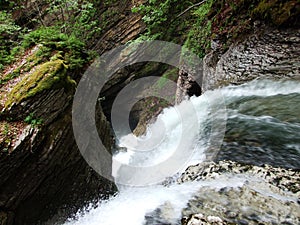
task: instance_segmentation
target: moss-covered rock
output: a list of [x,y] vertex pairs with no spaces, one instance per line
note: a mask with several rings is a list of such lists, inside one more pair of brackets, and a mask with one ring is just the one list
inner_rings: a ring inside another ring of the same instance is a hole
[[75,85],[75,81],[71,80],[71,79],[67,74],[67,67],[62,59],[56,59],[45,63],[37,67],[34,71],[23,78],[9,93],[5,104],[5,108],[9,108],[11,106],[15,103],[20,103],[21,101],[34,96],[39,93],[45,90],[54,89],[64,87],[68,88]]

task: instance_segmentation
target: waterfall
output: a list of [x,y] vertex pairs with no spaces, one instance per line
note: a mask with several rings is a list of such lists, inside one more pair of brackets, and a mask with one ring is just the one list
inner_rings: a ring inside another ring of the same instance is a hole
[[[144,224],[146,214],[165,204],[172,203],[168,211],[169,221],[176,223],[180,218],[182,208],[186,207],[188,200],[192,198],[193,194],[203,187],[209,187],[213,189],[220,189],[224,187],[231,187],[235,188],[245,185],[251,178],[244,176],[233,176],[225,175],[211,181],[201,181],[181,184],[173,183],[168,186],[160,184],[170,174],[176,177],[190,165],[220,158],[239,160],[251,163],[268,163],[300,168],[299,162],[300,156],[300,139],[298,135],[300,131],[300,83],[296,81],[255,80],[239,86],[230,86],[214,91],[209,91],[198,97],[193,97],[183,102],[178,106],[167,108],[159,115],[156,122],[148,127],[146,135],[138,139],[130,134],[124,135],[117,143],[122,147],[128,148],[126,152],[120,152],[113,157],[113,172],[117,182],[126,186],[120,185],[119,192],[109,200],[100,202],[96,208],[89,208],[83,213],[75,215],[76,219],[70,219],[65,225],[77,224],[84,225],[113,225],[122,224],[139,225]],[[180,151],[173,161],[173,165],[164,165],[164,162],[179,150]],[[151,168],[160,165],[157,169],[150,170],[150,174],[145,174],[143,168]],[[227,123],[226,134],[223,142],[224,128],[223,120]],[[223,145],[213,143],[222,137]],[[164,169],[169,172],[159,174],[152,179],[159,171]],[[126,166],[139,168],[135,170],[126,170]],[[145,180],[145,185],[133,185],[141,183]],[[135,151],[142,148],[146,151]],[[238,150],[243,147],[243,151]],[[263,157],[259,154],[263,153]]]

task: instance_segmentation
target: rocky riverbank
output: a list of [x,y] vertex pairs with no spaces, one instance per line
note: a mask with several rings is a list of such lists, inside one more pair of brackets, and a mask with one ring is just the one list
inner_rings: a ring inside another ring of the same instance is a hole
[[[168,216],[174,207],[172,202],[167,202],[153,212],[146,216],[146,224],[155,224],[152,219],[154,214],[157,223],[167,225],[180,224],[184,225],[225,224],[299,224],[300,212],[300,171],[295,170],[272,167],[268,165],[261,166],[244,165],[230,161],[221,161],[216,163],[206,163],[190,166],[181,176],[177,181],[180,184],[191,182],[202,182],[204,186],[196,192],[182,211],[182,217],[181,221],[174,222],[174,218]],[[222,187],[225,182],[229,186]]]
[[199,190],[189,202],[187,207],[182,212],[184,224],[190,225],[207,224],[298,224],[300,216],[300,171],[280,168],[276,168],[266,165],[260,167],[258,166],[244,165],[229,161],[221,161],[216,163],[201,164],[189,167],[178,181],[185,182],[204,180],[218,180],[222,175],[227,174],[231,176],[238,175],[248,177],[244,185],[234,188],[223,188],[219,190],[214,190],[207,188]]

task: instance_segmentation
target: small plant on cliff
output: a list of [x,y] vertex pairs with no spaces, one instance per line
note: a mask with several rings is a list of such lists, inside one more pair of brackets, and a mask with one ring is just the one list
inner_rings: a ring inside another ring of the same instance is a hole
[[42,124],[43,122],[43,120],[39,118],[36,118],[34,115],[34,113],[30,113],[24,120],[24,122],[27,122],[25,123],[32,125],[30,126],[35,127]]
[[15,127],[7,121],[0,121],[0,150],[1,148],[3,152],[7,152],[12,143],[16,136],[16,132],[17,132]]
[[4,126],[3,134],[6,135],[10,134],[9,133],[9,125],[6,123]]

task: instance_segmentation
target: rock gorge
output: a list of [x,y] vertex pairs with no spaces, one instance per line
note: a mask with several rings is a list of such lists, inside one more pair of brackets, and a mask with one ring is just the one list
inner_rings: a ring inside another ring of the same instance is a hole
[[[87,49],[92,50],[100,55],[118,46],[135,41],[140,37],[152,39],[156,32],[167,31],[159,38],[192,48],[200,57],[204,57],[202,73],[201,87],[195,86],[196,74],[189,74],[182,68],[178,70],[162,64],[148,62],[136,64],[125,68],[116,73],[103,89],[100,94],[102,100],[96,111],[99,135],[107,149],[112,151],[114,147],[114,139],[110,121],[110,110],[115,97],[120,90],[130,82],[139,78],[155,75],[171,79],[178,84],[177,93],[171,93],[178,103],[188,94],[189,96],[230,84],[240,84],[255,79],[264,77],[298,79],[300,74],[300,40],[299,17],[300,7],[298,1],[287,1],[284,12],[279,12],[277,0],[267,2],[275,7],[271,9],[263,8],[264,1],[230,1],[233,5],[225,1],[208,2],[208,12],[200,19],[189,11],[180,15],[189,6],[187,2],[171,1],[171,6],[181,5],[181,7],[170,7],[165,13],[167,22],[157,23],[156,27],[150,27],[155,21],[146,22],[143,10],[139,13],[133,12],[132,8],[142,5],[144,1],[91,1],[96,11],[93,16],[101,21],[101,31],[92,35],[83,48],[63,46],[64,38],[48,42],[41,38],[28,46],[11,63],[7,63],[1,71],[0,98],[0,123],[1,127],[0,146],[0,225],[50,224],[54,221],[61,222],[86,204],[111,195],[116,191],[115,185],[92,170],[81,156],[73,136],[71,112],[73,96],[82,75],[94,59],[88,59]],[[27,28],[27,33],[42,27],[52,26],[57,20],[68,21],[62,16],[68,13],[49,13],[49,1],[37,0],[18,3],[25,7],[11,8],[9,1],[3,1],[3,10],[11,13],[13,19],[18,26]],[[143,134],[147,123],[154,120],[163,107],[174,104],[155,98],[149,98],[136,104],[131,112],[130,125],[136,134]],[[76,51],[84,61],[72,67],[71,59]],[[207,28],[209,23],[211,28],[208,35],[194,30]],[[234,5],[242,8],[240,15]],[[157,88],[164,89],[163,84],[157,84]],[[197,213],[187,209],[185,214]],[[227,26],[223,24],[222,18],[228,21]],[[240,23],[236,22],[234,17],[241,18]],[[17,38],[1,34],[5,38]],[[241,15],[248,10],[250,15]],[[267,16],[261,17],[260,10]],[[277,17],[283,18],[279,22]]]

